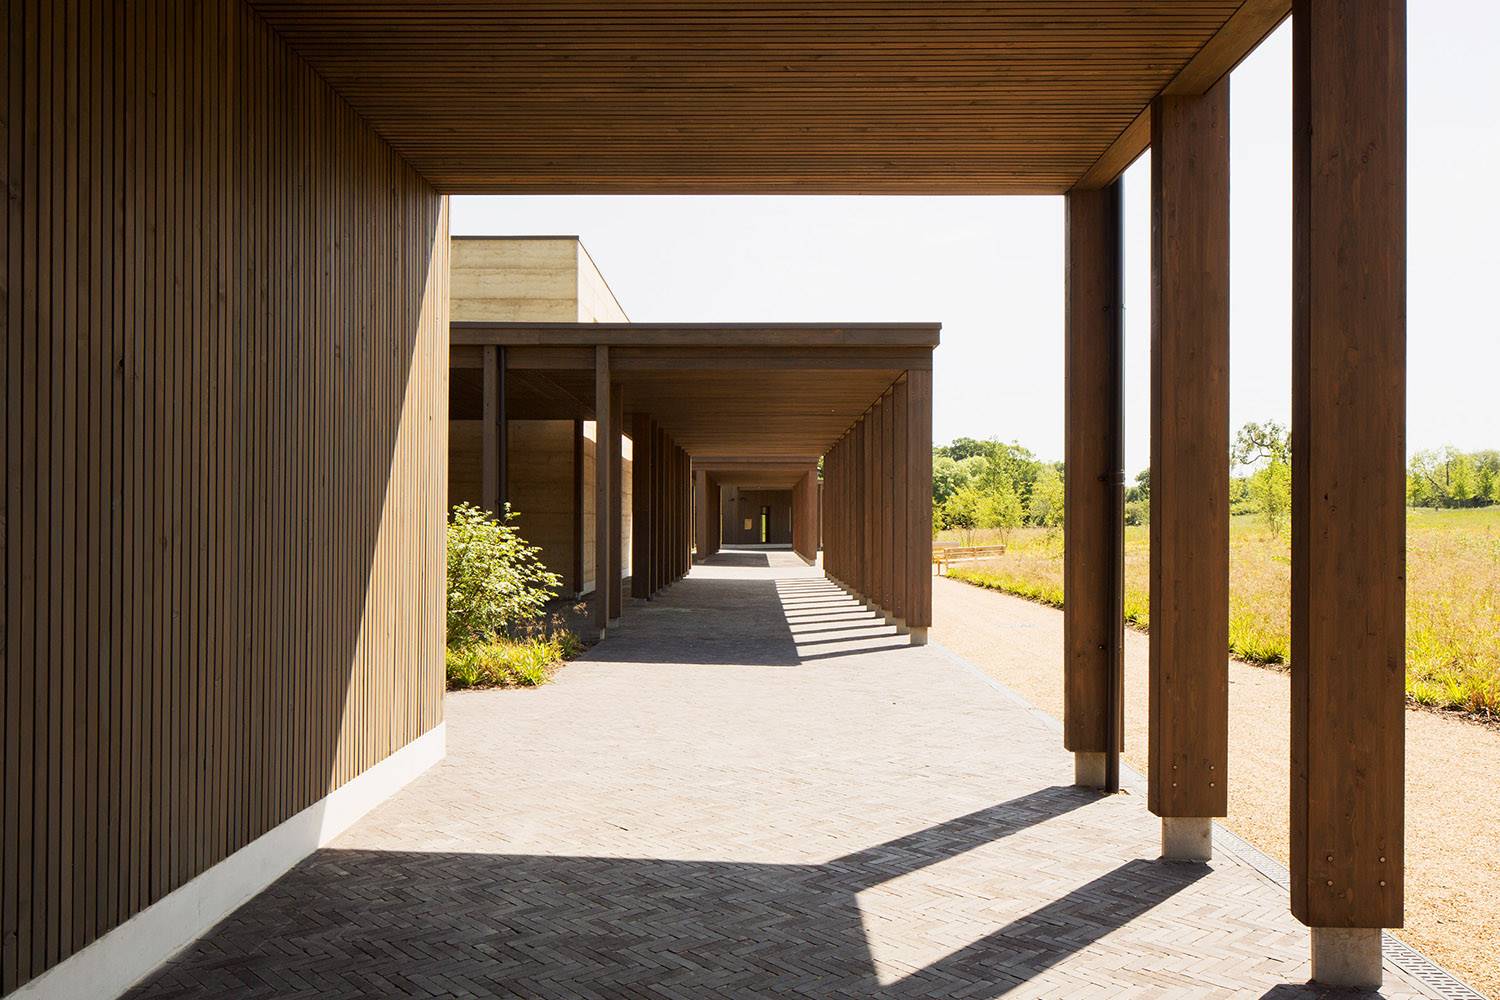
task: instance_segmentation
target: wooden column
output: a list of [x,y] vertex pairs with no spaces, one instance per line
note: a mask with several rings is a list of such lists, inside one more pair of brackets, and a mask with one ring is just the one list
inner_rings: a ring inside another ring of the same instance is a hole
[[925,576],[931,572],[927,565],[912,566],[910,554],[912,525],[908,514],[912,454],[908,438],[909,402],[907,379],[903,376],[892,389],[892,488],[889,514],[893,532],[892,538],[894,594],[891,611],[900,626],[906,627],[911,596],[919,581],[913,580],[913,574],[920,573]]
[[623,394],[617,384],[611,387],[611,397],[608,447],[611,473],[610,480],[610,569],[608,593],[609,597],[609,619],[618,618],[622,612],[623,538],[623,429],[624,417]]
[[657,427],[656,467],[654,476],[658,500],[655,519],[656,529],[653,543],[655,571],[654,591],[659,591],[670,582],[666,559],[667,553],[666,533],[669,522],[669,509],[668,470],[670,454],[667,436],[664,429]]
[[880,399],[880,605],[891,622],[900,617],[895,611],[895,503],[895,394],[888,391]]
[[708,482],[708,503],[709,507],[707,516],[709,555],[715,554],[720,550],[722,531],[722,486],[717,480],[710,478]]
[[914,644],[925,643],[932,620],[931,587],[932,527],[932,408],[933,394],[932,371],[928,369],[913,369],[907,371],[907,401],[906,434],[909,459],[907,492],[908,572],[912,587],[908,600],[906,620]]
[[611,513],[612,501],[610,447],[612,416],[610,358],[607,344],[595,347],[595,393],[594,406],[596,422],[595,471],[595,597],[592,618],[603,636],[609,616],[609,582],[611,542]]
[[677,449],[675,443],[669,436],[665,459],[664,479],[666,518],[663,535],[663,561],[666,584],[675,583],[677,578],[677,544],[676,540],[680,504],[677,475]]
[[1336,982],[1334,966],[1320,967],[1320,946],[1351,937],[1378,978],[1379,934],[1319,934],[1320,929],[1398,927],[1403,918],[1405,444],[1406,104],[1405,0],[1297,0],[1293,9],[1293,276],[1292,721],[1291,897],[1293,913],[1313,930],[1314,978]]
[[691,496],[692,486],[690,469],[686,468],[685,455],[679,447],[676,456],[676,491],[678,502],[678,515],[674,541],[676,576],[680,578],[686,571],[686,563],[691,557],[692,520],[691,515],[692,500]]
[[838,522],[839,546],[838,573],[841,584],[852,587],[852,527],[853,523],[852,500],[852,430],[845,434],[839,445],[839,509]]
[[870,566],[872,602],[883,616],[888,614],[884,574],[888,511],[884,504],[883,485],[885,457],[883,453],[885,410],[884,400],[877,400],[871,412],[871,423],[869,429],[869,445],[870,531],[871,553]]
[[633,414],[631,435],[633,448],[632,475],[632,562],[631,595],[639,600],[650,597],[650,555],[652,491],[650,484],[652,437],[649,416],[640,412]]
[[1123,518],[1121,186],[1118,181],[1102,189],[1070,192],[1066,198],[1065,434],[1064,621],[1064,746],[1074,753],[1077,782],[1118,790],[1118,752],[1123,746]]
[[817,558],[817,469],[813,466],[799,479],[793,491],[793,538],[795,551],[810,563],[815,563]]
[[487,345],[483,347],[482,378],[483,409],[482,414],[481,498],[484,508],[498,516],[502,515],[508,498],[508,433],[505,360],[505,347]]
[[866,505],[866,485],[865,481],[866,455],[865,440],[867,419],[861,418],[854,426],[852,444],[852,494],[851,525],[853,560],[850,583],[861,599],[868,599],[868,581],[866,573],[866,528],[868,517]]
[[707,520],[708,514],[708,480],[707,473],[700,469],[694,473],[694,542],[699,562],[707,557],[709,532]]
[[694,486],[690,455],[684,450],[682,454],[681,465],[683,505],[683,516],[681,536],[681,564],[683,576],[691,570],[694,540],[694,523],[695,509]]
[[841,442],[836,442],[825,454],[823,459],[825,483],[826,485],[823,512],[823,569],[826,576],[832,579],[838,579],[838,561],[839,557],[837,529],[839,510],[837,505],[839,472],[838,459],[841,448]]
[[574,420],[573,425],[573,460],[572,521],[573,554],[572,577],[572,589],[575,595],[581,595],[584,585],[584,446],[583,420]]
[[1152,104],[1152,251],[1150,609],[1148,807],[1163,820],[1163,855],[1184,860],[1207,860],[1211,849],[1211,819],[1227,813],[1228,703],[1229,201],[1229,80],[1227,76],[1202,95],[1159,97]]
[[679,575],[678,553],[680,529],[681,506],[679,453],[674,443],[668,452],[668,503],[669,519],[666,532],[668,581],[675,583]]
[[842,583],[844,572],[844,527],[846,523],[846,514],[843,504],[844,464],[847,436],[836,444],[831,454],[830,475],[830,496],[827,539],[825,546],[825,568],[831,567],[831,576]]

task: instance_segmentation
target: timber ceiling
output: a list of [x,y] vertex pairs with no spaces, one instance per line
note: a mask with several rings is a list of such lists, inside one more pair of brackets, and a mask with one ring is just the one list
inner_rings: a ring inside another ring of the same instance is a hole
[[870,0],[659,0],[630,4],[580,0],[477,2],[470,0],[249,0],[250,5],[430,182],[449,193],[824,193],[999,194],[1060,193],[1081,182],[1108,180],[1145,146],[1151,97],[1206,88],[1231,68],[1286,14],[1290,0],[939,0],[925,3]]
[[612,379],[623,395],[627,435],[635,412],[650,415],[690,454],[732,460],[737,457],[792,456],[815,456],[823,454],[907,369],[930,369],[941,328],[933,323],[839,324],[690,324],[488,323],[470,321],[450,323],[453,415],[475,417],[482,411],[477,352],[484,343],[507,347],[507,411],[512,419],[594,419],[595,345],[608,344]]

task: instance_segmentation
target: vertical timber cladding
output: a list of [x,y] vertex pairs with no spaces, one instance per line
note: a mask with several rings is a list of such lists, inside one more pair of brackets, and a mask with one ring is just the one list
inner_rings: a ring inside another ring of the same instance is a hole
[[1229,77],[1224,78],[1202,95],[1158,97],[1152,105],[1152,210],[1151,461],[1150,588],[1152,613],[1149,680],[1149,808],[1160,817],[1217,817],[1227,812],[1228,696],[1229,509],[1228,501],[1229,403]]
[[17,988],[441,721],[447,367],[447,204],[240,3],[124,5],[9,0],[6,25],[4,303],[4,506],[3,842],[0,854],[0,989]]
[[1114,750],[1121,750],[1122,704],[1112,704],[1111,689],[1122,672],[1123,626],[1122,586],[1123,528],[1116,514],[1123,489],[1122,420],[1121,184],[1117,182],[1100,189],[1071,191],[1066,198],[1065,441],[1064,612],[1064,746],[1072,752],[1109,752],[1110,732],[1116,734]]
[[1404,492],[1406,201],[1406,4],[1400,0],[1367,0],[1358,4],[1297,0],[1293,9],[1293,396],[1291,888],[1293,914],[1311,927],[1400,927],[1403,918],[1405,525]]

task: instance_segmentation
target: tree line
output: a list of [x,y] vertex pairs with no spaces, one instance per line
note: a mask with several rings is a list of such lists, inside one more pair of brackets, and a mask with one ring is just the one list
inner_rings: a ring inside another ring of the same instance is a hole
[[[1063,519],[1063,463],[1043,461],[1019,444],[963,437],[933,449],[933,530],[953,529],[970,536],[977,529],[997,529],[1002,533],[1024,525],[1059,530]],[[1236,433],[1228,457],[1230,514],[1258,514],[1274,537],[1286,531],[1291,512],[1291,443],[1288,428],[1276,421],[1248,422]],[[1415,453],[1408,464],[1407,501],[1412,507],[1461,508],[1500,503],[1500,451],[1490,450],[1467,453],[1449,447]],[[1141,471],[1125,491],[1125,522],[1136,526],[1150,523],[1150,469]]]
[[953,529],[969,534],[978,529],[998,529],[1004,532],[1026,524],[1051,529],[1061,528],[1063,513],[1062,463],[1040,461],[1033,453],[1018,444],[964,437],[933,449],[933,522],[935,530]]

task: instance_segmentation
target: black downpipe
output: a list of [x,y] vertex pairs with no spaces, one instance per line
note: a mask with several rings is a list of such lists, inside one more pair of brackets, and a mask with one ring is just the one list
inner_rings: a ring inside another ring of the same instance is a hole
[[503,511],[509,499],[508,455],[509,451],[508,430],[508,370],[507,347],[497,345],[497,398],[498,486],[498,504]]

